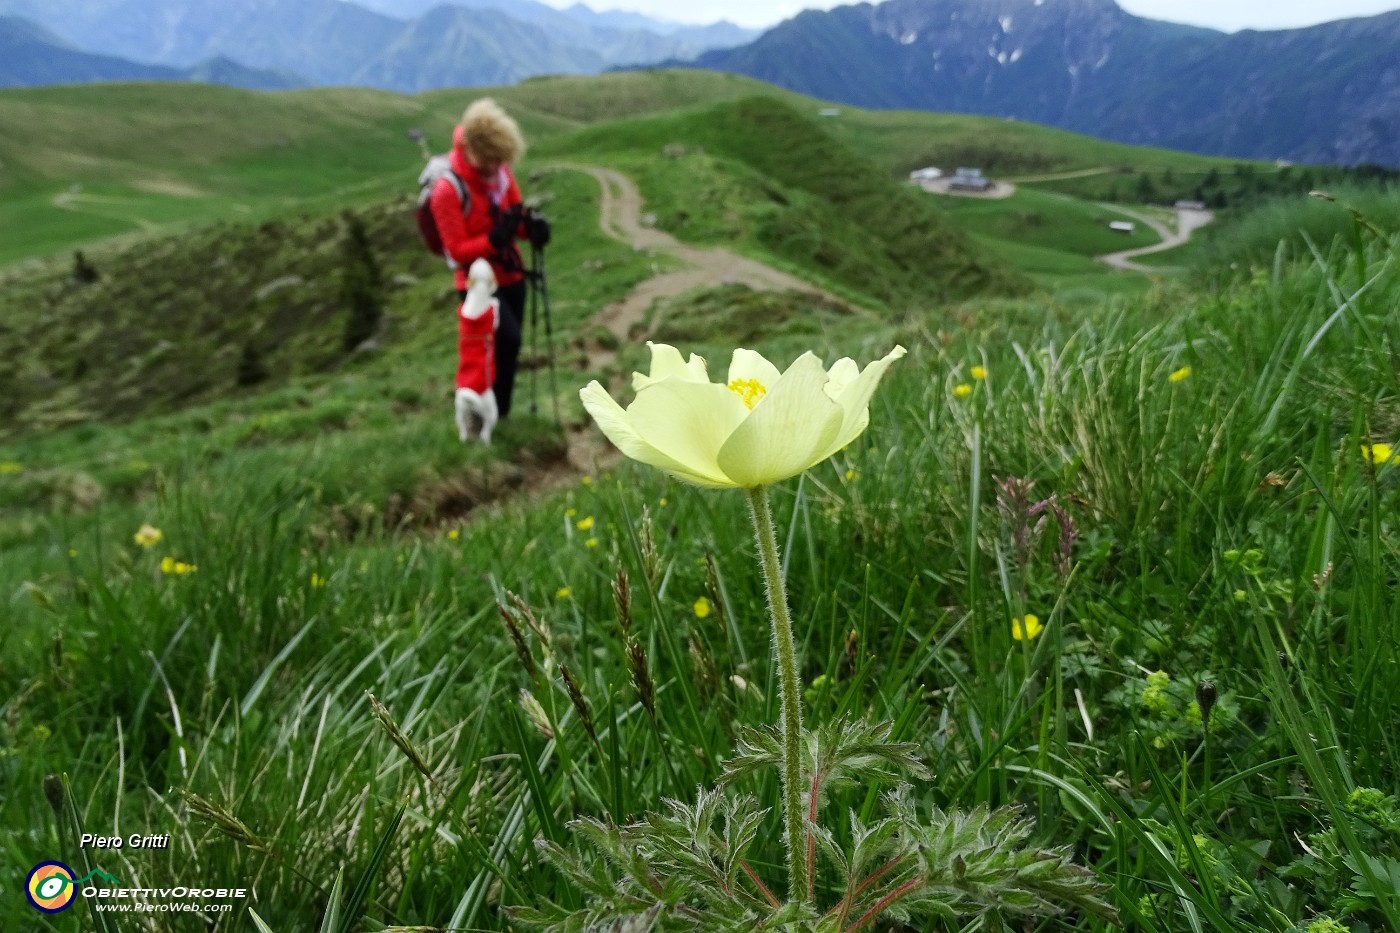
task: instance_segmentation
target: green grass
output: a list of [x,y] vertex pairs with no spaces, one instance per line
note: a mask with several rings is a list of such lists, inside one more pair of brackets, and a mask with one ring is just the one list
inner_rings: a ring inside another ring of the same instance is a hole
[[1291,258],[1308,257],[1316,250],[1326,253],[1339,241],[1355,243],[1363,231],[1352,219],[1353,214],[1374,228],[1390,231],[1400,224],[1400,190],[1347,186],[1329,191],[1332,202],[1303,194],[1273,202],[1241,218],[1238,222],[1207,230],[1202,240],[1201,253],[1195,266],[1198,273],[1214,276],[1229,275],[1231,270],[1270,268],[1281,245],[1285,256]]
[[[1397,439],[1400,405],[1386,322],[1400,293],[1388,243],[1364,236],[1362,254],[1343,248],[1211,295],[1165,291],[1114,306],[1073,308],[1024,300],[964,303],[960,321],[852,328],[840,314],[808,322],[771,303],[737,319],[725,312],[744,296],[698,296],[663,312],[657,328],[720,362],[740,323],[767,312],[781,331],[759,341],[784,360],[803,347],[870,360],[898,339],[912,349],[874,399],[870,430],[843,454],[773,491],[812,722],[850,713],[894,720],[896,736],[917,743],[936,776],[917,789],[922,802],[952,808],[1019,801],[1037,818],[1039,842],[1068,845],[1110,885],[1115,905],[1137,929],[1287,931],[1325,912],[1380,930],[1398,915],[1382,878],[1400,854],[1393,722],[1399,713],[1392,531],[1400,471],[1362,459],[1359,445]],[[485,465],[461,456],[441,408],[409,381],[391,404],[366,371],[291,387],[234,405],[16,442],[5,453],[23,468],[0,477],[7,490],[54,469],[114,469],[145,444],[159,460],[127,489],[109,478],[105,497],[8,495],[2,577],[13,623],[0,632],[0,806],[5,874],[18,877],[40,858],[74,856],[38,791],[44,773],[67,772],[85,828],[175,834],[173,849],[104,853],[96,862],[122,879],[251,880],[259,912],[277,931],[314,927],[337,874],[368,885],[367,915],[386,923],[504,929],[498,905],[569,896],[529,844],[580,813],[627,819],[713,780],[739,726],[775,718],[762,585],[747,549],[743,496],[691,489],[629,464],[526,500],[482,508],[463,521],[432,494],[471,491]],[[632,579],[632,618],[657,695],[655,724],[638,705],[615,612],[613,585],[620,568]],[[550,640],[525,632],[526,671],[495,607],[507,589],[521,594]],[[435,775],[430,785],[384,735],[365,694],[381,700]],[[593,744],[557,678],[560,663],[572,669],[600,729]],[[219,832],[185,790],[239,818],[245,829]],[[1035,916],[1031,930],[1106,929],[1088,918]],[[9,898],[5,925],[60,929]],[[1014,641],[1009,620],[1031,612],[1046,626],[1033,642]],[[1205,741],[1195,687],[1206,679],[1219,691]],[[770,837],[753,866],[771,879],[782,853]],[[523,424],[510,446],[525,453],[549,433]],[[142,521],[164,532],[149,551],[131,541]],[[776,802],[775,780],[746,784],[765,806]],[[161,573],[164,555],[198,566],[192,574]],[[517,705],[523,689],[538,703],[533,721]],[[863,805],[858,788],[834,798],[838,807]],[[242,906],[213,928],[243,929]]]
[[[694,489],[626,461],[581,477],[563,465],[559,426],[519,410],[489,453],[457,444],[448,408],[452,357],[445,275],[400,226],[405,206],[377,195],[376,141],[331,173],[348,190],[296,190],[296,177],[254,157],[227,178],[316,208],[92,247],[99,284],[71,287],[67,256],[6,270],[0,390],[20,413],[0,456],[0,876],[18,880],[44,858],[82,864],[72,833],[171,833],[171,849],[84,850],[89,861],[127,882],[250,885],[257,896],[201,928],[248,930],[250,905],[277,931],[315,929],[332,903],[362,904],[363,923],[505,930],[501,906],[576,899],[531,843],[583,815],[627,821],[714,780],[740,729],[776,720],[764,587],[749,548],[744,496]],[[915,789],[921,808],[1022,804],[1037,821],[1036,844],[1063,845],[1097,874],[1132,930],[1292,933],[1326,913],[1357,931],[1395,928],[1400,838],[1395,515],[1400,466],[1368,462],[1361,447],[1400,440],[1393,311],[1400,298],[1396,235],[1367,204],[1380,235],[1348,222],[1314,251],[1275,250],[1245,274],[1157,281],[1098,268],[1099,210],[1028,189],[1004,204],[958,203],[975,241],[1037,280],[1031,295],[927,294],[887,233],[942,230],[938,209],[891,177],[853,183],[863,167],[814,119],[752,96],[665,75],[609,77],[610,98],[545,106],[549,81],[508,90],[541,97],[527,119],[542,132],[523,175],[571,154],[633,171],[663,225],[696,242],[724,242],[869,298],[877,289],[838,264],[823,270],[816,245],[868,235],[866,275],[901,285],[878,318],[728,286],[698,290],[652,308],[649,335],[706,355],[717,378],[733,345],[756,345],[784,363],[805,350],[869,362],[899,342],[910,348],[873,400],[869,430],[838,456],[772,491],[811,725],[847,714],[890,720],[934,772]],[[592,315],[651,273],[656,260],[598,232],[596,185],[578,173],[555,169],[528,180],[562,233],[549,250],[565,425],[582,423],[575,392],[592,377],[583,347]],[[364,198],[354,206],[395,276],[379,351],[344,357],[332,296],[338,198]],[[254,391],[233,386],[234,354],[256,332],[273,377]],[[65,930],[82,921],[42,918],[17,897],[0,898],[0,928]],[[1035,911],[1017,929],[1107,931],[1101,920]],[[752,867],[777,884],[784,854],[777,831],[761,836]],[[515,642],[501,619],[516,592],[535,619]],[[45,776],[64,774],[73,793],[60,818],[45,800]],[[450,122],[460,97],[442,93],[410,115]],[[785,147],[758,149],[753,114],[772,116]],[[837,791],[832,813],[871,807],[865,787]],[[579,684],[597,741],[560,681],[564,664]],[[1012,620],[1032,613],[1045,625],[1033,641],[1015,641]],[[769,775],[740,786],[774,807],[779,783]],[[261,285],[295,274],[262,309],[246,307]],[[790,216],[817,228],[811,240],[774,236]],[[623,344],[616,369],[644,367],[645,348]],[[382,151],[388,160],[398,112],[388,98]],[[618,572],[630,579],[630,615],[618,617]],[[591,130],[586,121],[684,107]],[[1197,697],[1208,680],[1218,696],[1207,723]],[[374,714],[371,693],[403,731],[397,737]],[[163,533],[149,548],[132,537],[147,522]],[[182,919],[152,915],[151,930],[183,930]],[[643,677],[656,696],[654,720],[637,687]],[[686,154],[656,158],[682,132]],[[1257,229],[1290,236],[1293,218]]]

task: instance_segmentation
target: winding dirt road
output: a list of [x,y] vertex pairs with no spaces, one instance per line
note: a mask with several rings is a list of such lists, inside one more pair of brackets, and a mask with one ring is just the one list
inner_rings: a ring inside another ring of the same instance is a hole
[[[697,287],[742,284],[759,291],[795,291],[810,294],[857,310],[846,301],[820,289],[803,280],[723,248],[687,246],[665,232],[642,224],[643,198],[633,181],[621,172],[597,166],[561,163],[551,167],[582,172],[594,178],[601,188],[600,227],[604,233],[639,250],[649,250],[673,256],[686,264],[687,268],[657,275],[638,284],[628,295],[600,311],[589,324],[605,326],[618,340],[625,340],[634,324],[641,321],[654,300],[681,294]],[[600,354],[590,362],[611,362]]]
[[1097,256],[1096,260],[1118,269],[1148,273],[1162,273],[1164,268],[1145,266],[1131,261],[1136,257],[1170,249],[1185,243],[1195,231],[1213,220],[1213,214],[1208,210],[1178,209],[1176,213],[1176,230],[1172,229],[1155,218],[1142,213],[1115,205],[1103,204],[1099,206],[1131,217],[1151,227],[1163,239],[1158,244]]

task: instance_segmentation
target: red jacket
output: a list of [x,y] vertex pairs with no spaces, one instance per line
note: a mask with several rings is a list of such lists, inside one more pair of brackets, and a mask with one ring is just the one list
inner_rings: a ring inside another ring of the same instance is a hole
[[[464,216],[456,190],[447,178],[440,178],[431,193],[430,206],[446,252],[457,265],[453,275],[458,291],[466,289],[466,270],[475,259],[485,257],[491,264],[499,286],[508,286],[523,279],[523,270],[506,266],[489,243],[488,236],[494,225],[493,204],[503,211],[522,201],[518,187],[508,167],[503,164],[495,178],[484,179],[476,167],[468,161],[463,148],[461,126],[455,129],[450,157],[454,172],[461,178],[470,196],[470,207]],[[517,239],[524,236],[523,221],[516,233]]]

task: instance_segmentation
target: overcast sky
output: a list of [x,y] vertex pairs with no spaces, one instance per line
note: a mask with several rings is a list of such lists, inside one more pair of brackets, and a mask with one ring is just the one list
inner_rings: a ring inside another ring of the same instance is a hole
[[[1131,13],[1149,18],[1210,27],[1226,31],[1245,29],[1281,29],[1305,26],[1338,19],[1373,15],[1400,7],[1400,0],[1277,0],[1118,0],[1120,6]],[[708,23],[723,19],[752,27],[767,27],[792,16],[803,9],[828,9],[841,4],[832,0],[684,0],[584,0],[594,10],[619,9],[640,12],[656,18],[689,23]],[[543,0],[546,4],[559,8],[570,7],[576,0]]]

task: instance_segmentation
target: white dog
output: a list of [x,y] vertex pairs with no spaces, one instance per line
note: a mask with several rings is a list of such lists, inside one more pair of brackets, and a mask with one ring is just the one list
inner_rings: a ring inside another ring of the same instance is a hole
[[475,432],[487,444],[498,419],[498,407],[493,387],[496,377],[496,356],[495,337],[500,317],[499,300],[494,297],[497,285],[492,266],[484,259],[476,259],[469,268],[467,294],[459,312],[459,364],[456,377],[455,410],[460,440],[464,442]]

